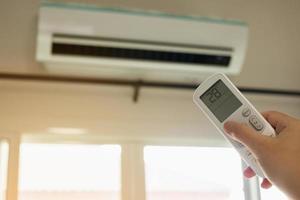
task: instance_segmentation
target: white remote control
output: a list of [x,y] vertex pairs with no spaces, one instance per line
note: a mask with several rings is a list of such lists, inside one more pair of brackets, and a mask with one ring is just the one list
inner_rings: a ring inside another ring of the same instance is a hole
[[261,169],[253,155],[249,151],[244,145],[234,140],[225,133],[224,126],[225,121],[235,121],[246,124],[253,128],[256,131],[261,134],[274,137],[276,136],[274,129],[254,107],[241,93],[227,77],[224,74],[218,73],[213,75],[204,81],[196,90],[193,97],[194,101],[198,107],[202,110],[209,119],[218,129],[222,134],[233,146],[238,152],[242,158],[256,173],[258,176],[265,177]]

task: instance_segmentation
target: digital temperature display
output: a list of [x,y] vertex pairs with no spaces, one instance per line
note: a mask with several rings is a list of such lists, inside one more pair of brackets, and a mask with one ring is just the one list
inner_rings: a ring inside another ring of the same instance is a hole
[[210,87],[204,94],[200,96],[200,98],[209,109],[216,117],[220,122],[222,122],[241,106],[242,104],[239,100],[221,80],[218,80],[215,84]]

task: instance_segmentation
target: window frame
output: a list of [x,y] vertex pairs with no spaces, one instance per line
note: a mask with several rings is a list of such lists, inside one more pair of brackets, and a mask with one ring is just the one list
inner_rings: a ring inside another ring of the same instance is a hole
[[[9,156],[9,141],[6,139],[0,138],[0,200],[4,200],[7,199],[7,184],[8,172],[9,166],[8,168]],[[5,152],[2,151],[4,150]],[[5,145],[7,146],[4,146]]]
[[[145,168],[144,159],[144,146],[180,146],[189,147],[187,146],[196,147],[226,147],[230,146],[226,142],[222,143],[210,141],[199,141],[197,146],[194,141],[167,141],[169,140],[161,141],[149,141],[149,142],[133,140],[117,140],[109,138],[97,137],[96,138],[92,137],[91,138],[73,135],[69,136],[62,135],[50,138],[41,136],[35,137],[33,136],[21,138],[23,139],[18,138],[13,141],[13,145],[9,145],[9,176],[14,173],[15,182],[7,184],[7,191],[6,200],[18,200],[18,183],[19,177],[18,173],[19,169],[19,150],[21,143],[68,144],[113,144],[122,146],[121,147],[121,200],[146,200]],[[243,183],[245,200],[261,200],[258,178],[257,177],[250,179],[243,179]],[[245,168],[245,163],[242,163],[241,172],[242,174],[242,168]]]

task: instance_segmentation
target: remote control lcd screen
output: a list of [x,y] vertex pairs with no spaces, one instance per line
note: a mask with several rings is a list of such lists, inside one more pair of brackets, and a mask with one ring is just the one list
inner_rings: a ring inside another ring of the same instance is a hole
[[208,89],[204,94],[200,96],[200,98],[204,103],[216,117],[220,122],[222,122],[241,106],[242,104],[238,99],[222,81],[223,80],[218,80],[215,84]]

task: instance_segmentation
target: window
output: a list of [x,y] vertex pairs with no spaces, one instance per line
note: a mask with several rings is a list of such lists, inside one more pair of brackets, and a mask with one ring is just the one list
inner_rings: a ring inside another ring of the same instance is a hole
[[[190,200],[237,200],[249,199],[257,200],[261,199],[284,200],[284,195],[275,188],[268,190],[261,189],[261,198],[259,198],[258,182],[254,183],[253,187],[243,182],[240,158],[234,149],[229,148],[211,147],[155,146],[144,146],[139,143],[122,144],[122,158],[128,158],[130,162],[124,165],[123,160],[121,165],[121,145],[57,144],[21,144],[20,153],[19,200],[83,200],[87,199],[92,200],[100,199],[107,200],[121,200],[121,170],[125,174],[123,182],[123,192],[124,198],[134,199],[149,200],[164,200],[168,199],[177,200],[181,199]],[[8,155],[8,146],[1,145],[0,150],[1,156],[0,160],[1,178],[7,172],[3,160],[7,160],[3,154]],[[4,200],[6,188],[6,181],[2,178],[0,187],[1,195],[0,200]]]
[[198,200],[202,199],[209,200],[223,200],[244,199],[243,188],[243,183],[241,167],[241,161],[238,155],[233,149],[227,148],[193,147],[174,147],[152,146],[148,146],[144,148],[145,169],[146,177],[146,192],[147,200],[167,200],[165,199],[179,200],[183,199],[188,200]]
[[4,140],[3,140],[1,141],[0,142],[0,200],[2,200],[6,199],[6,193],[7,173],[8,163],[9,147],[8,142]]
[[92,200],[100,199],[111,200],[120,200],[120,194],[121,148],[117,145],[92,145],[58,144],[21,144],[20,159],[20,173],[19,196],[19,200],[51,200],[55,199],[64,200],[83,200],[87,199]]

